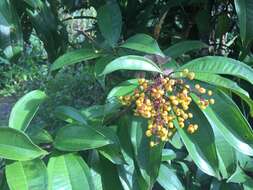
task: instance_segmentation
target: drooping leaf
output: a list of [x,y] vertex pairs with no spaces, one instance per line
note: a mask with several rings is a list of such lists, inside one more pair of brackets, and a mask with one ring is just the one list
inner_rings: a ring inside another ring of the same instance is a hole
[[234,93],[244,100],[248,105],[250,109],[250,114],[253,115],[253,101],[249,96],[248,92],[241,88],[237,83],[233,81],[215,74],[203,73],[195,73],[195,79],[203,81],[216,86],[231,90]]
[[55,109],[55,113],[56,117],[57,117],[69,123],[76,123],[83,124],[87,124],[87,122],[85,118],[79,111],[72,107],[68,106],[59,106]]
[[240,32],[241,39],[243,43],[243,44],[246,48],[252,40],[253,38],[253,30],[251,26],[252,26],[253,22],[252,17],[253,19],[253,2],[250,0],[234,0],[235,4],[235,8],[238,16]]
[[86,163],[85,162],[79,155],[73,154],[62,154],[64,155],[55,156],[51,157],[48,164],[48,190],[57,190],[61,189],[68,190],[83,190],[84,188],[88,190],[95,190],[93,182],[91,176],[90,170]]
[[20,99],[18,101],[14,106],[12,109],[9,120],[9,127],[17,129],[23,131],[25,131],[36,113],[41,103],[45,101],[47,97],[45,93],[39,90],[34,90],[25,95]]
[[54,145],[57,149],[65,151],[76,151],[92,149],[102,147],[106,145],[113,144],[113,140],[110,135],[114,136],[114,132],[108,128],[104,127],[86,126],[79,126],[69,125],[60,129],[57,133],[55,141],[54,140]]
[[158,183],[166,190],[183,190],[185,189],[177,175],[174,169],[167,165],[163,164],[162,164],[159,171],[159,175],[157,179]]
[[203,112],[213,127],[217,128],[231,146],[232,146],[240,152],[249,155],[253,156],[253,133],[251,128],[249,124],[240,111],[236,104],[232,101],[230,97],[219,91],[212,89],[214,92],[213,97],[216,102],[215,104],[206,108]]
[[137,34],[127,39],[120,47],[126,48],[138,51],[143,52],[150,54],[154,54],[162,56],[164,56],[164,55],[160,49],[158,44],[157,41],[150,36],[145,34]]
[[75,50],[71,52],[69,52],[63,55],[56,59],[52,65],[51,66],[51,71],[57,70],[63,68],[61,67],[72,65],[80,62],[89,60],[94,59],[100,56],[100,54],[95,52],[93,49],[89,49],[88,48],[84,49],[81,49]]
[[117,3],[117,1],[108,1],[105,5],[101,6],[98,10],[98,16],[97,14],[98,21],[98,25],[101,32],[103,36],[109,44],[113,47],[115,47],[119,39],[121,32],[122,22],[122,18],[120,9]]
[[144,119],[136,117],[130,117],[129,120],[129,127],[131,140],[134,152],[134,155],[142,175],[149,187],[152,187],[157,178],[162,158],[162,151],[164,144],[165,143],[160,143],[160,144],[150,149],[149,140],[145,135],[145,132],[147,128],[147,123]]
[[135,70],[150,71],[155,72],[162,73],[162,72],[158,66],[155,63],[148,59],[140,56],[130,55],[129,56],[125,56],[118,58],[111,62],[107,65],[102,73],[102,75],[105,75],[118,70]]
[[198,129],[195,133],[191,134],[189,134],[185,128],[181,128],[179,127],[177,122],[174,122],[179,134],[187,149],[192,159],[195,163],[201,170],[209,175],[218,177],[219,176],[218,171],[218,158],[215,143],[214,132],[213,134],[212,128],[208,121],[198,107],[193,102],[191,105],[190,112],[192,112],[194,116],[191,120],[192,123],[198,124],[199,128]]
[[24,133],[12,128],[0,128],[0,157],[11,160],[24,161],[31,160],[35,158],[43,156],[47,154],[47,152],[43,150],[34,144],[33,143]]
[[183,41],[175,44],[171,46],[165,50],[164,49],[164,54],[173,58],[176,58],[183,55],[184,54],[190,51],[199,50],[203,48],[207,48],[208,47],[207,44],[204,43],[200,41],[194,41],[188,40],[190,41]]
[[191,71],[200,73],[221,74],[225,74],[235,76],[242,79],[246,80],[252,84],[253,84],[253,69],[249,66],[239,61],[230,58],[217,56],[205,56],[207,57],[203,57],[195,59],[191,61],[179,68],[179,70],[182,70],[186,68],[190,70]]
[[35,159],[35,160],[20,162],[22,161],[17,161],[9,163],[6,166],[6,176],[8,184],[10,188],[10,190],[26,190],[30,189],[37,190],[47,190],[47,170],[45,165],[43,161],[39,159]]

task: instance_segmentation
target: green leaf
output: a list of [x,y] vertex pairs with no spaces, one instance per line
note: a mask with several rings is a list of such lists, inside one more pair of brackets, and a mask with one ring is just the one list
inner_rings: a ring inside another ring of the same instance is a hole
[[249,96],[248,92],[241,88],[237,83],[233,81],[215,74],[203,73],[195,73],[195,79],[203,81],[216,86],[231,90],[234,93],[244,100],[248,105],[250,108],[250,114],[253,115],[253,101]]
[[175,169],[174,169],[167,165],[163,164],[162,164],[159,171],[159,175],[157,179],[158,183],[166,190],[183,190],[185,189],[182,184],[180,180],[175,172]]
[[235,76],[242,79],[246,80],[252,84],[253,84],[253,69],[247,65],[239,61],[229,58],[217,56],[205,56],[207,57],[203,57],[195,59],[191,61],[179,68],[179,70],[182,70],[186,68],[194,72],[202,73],[221,74],[225,74]]
[[32,126],[34,127],[29,128],[27,132],[27,134],[35,144],[49,143],[53,142],[53,138],[52,137],[49,133],[49,132],[42,128],[36,127]]
[[76,123],[83,124],[87,124],[86,118],[77,110],[75,108],[68,106],[59,106],[55,109],[55,113],[56,117],[57,117],[69,123]]
[[165,143],[160,143],[160,144],[150,149],[149,140],[145,135],[145,132],[147,128],[147,124],[146,120],[142,119],[143,118],[135,117],[134,116],[129,118],[129,125],[128,127],[130,131],[130,135],[133,148],[134,152],[135,158],[140,169],[140,171],[147,184],[151,187],[152,187],[157,178],[161,162],[162,156],[162,151],[164,144]]
[[231,176],[236,169],[237,163],[236,151],[225,139],[218,129],[217,129],[213,127],[213,129],[215,137],[215,143],[218,155],[219,161],[219,169],[222,177],[225,179]]
[[212,128],[208,121],[200,110],[195,103],[192,103],[189,111],[193,113],[194,117],[191,119],[191,123],[193,123],[198,124],[199,128],[195,133],[191,134],[189,134],[185,128],[181,128],[179,127],[177,122],[174,122],[179,134],[180,134],[181,138],[185,145],[192,159],[199,168],[204,172],[209,175],[219,177],[218,170],[218,158],[215,145],[215,141],[214,134],[212,130]]
[[39,90],[34,90],[25,95],[20,99],[18,101],[14,106],[12,109],[9,120],[9,127],[17,129],[23,131],[25,131],[36,113],[41,103],[45,101],[47,97],[45,93]]
[[239,22],[240,33],[241,39],[243,43],[244,47],[247,47],[252,40],[253,38],[253,31],[252,27],[253,23],[253,2],[250,0],[235,0],[235,8],[238,16]]
[[164,55],[158,45],[157,41],[150,36],[145,34],[137,34],[127,39],[120,47],[126,48],[138,51],[143,52],[150,54],[154,54],[159,55],[164,57]]
[[164,49],[164,54],[173,58],[176,58],[181,56],[186,53],[190,51],[199,50],[203,48],[208,48],[208,45],[200,41],[194,41],[188,40],[190,41],[183,41],[175,44],[171,46],[165,50]]
[[105,75],[118,70],[135,70],[150,71],[155,72],[162,73],[161,69],[153,62],[150,60],[141,56],[129,55],[130,56],[126,56],[120,57],[111,62],[107,65],[102,73],[102,75]]
[[107,97],[107,99],[110,99],[114,97],[118,97],[133,93],[133,92],[138,86],[138,80],[136,79],[130,79],[132,80],[128,80],[121,83],[117,86],[112,89],[109,93]]
[[97,183],[97,188],[95,189],[104,190],[123,190],[123,188],[120,182],[116,166],[110,162],[106,159],[101,156],[100,157],[96,151],[93,151],[90,159],[91,163],[91,166],[93,170],[93,180],[94,178],[96,179],[95,183]]
[[35,158],[43,156],[47,154],[47,152],[41,149],[32,142],[24,133],[12,128],[0,128],[0,157],[7,159],[20,161],[24,161],[31,160]]
[[253,133],[251,128],[249,124],[240,111],[236,104],[232,101],[230,97],[223,93],[214,89],[212,89],[214,93],[213,96],[216,102],[215,104],[206,108],[203,112],[206,116],[212,126],[218,129],[227,141],[232,146],[240,152],[249,155],[253,156]]
[[129,132],[131,131],[127,130],[126,129],[126,125],[124,124],[128,123],[129,118],[126,116],[124,117],[119,119],[118,122],[118,128],[117,134],[119,138],[121,146],[121,151],[127,164],[117,166],[118,174],[121,182],[125,190],[144,190],[148,189],[148,185],[144,180],[139,170],[140,170],[137,166],[135,162],[135,158],[132,144],[131,143],[131,137]]
[[48,165],[48,190],[58,190],[62,189],[67,190],[83,190],[84,188],[88,190],[95,190],[93,182],[91,176],[90,170],[86,163],[85,162],[79,155],[73,154],[63,154],[65,155],[55,156],[50,158]]
[[69,52],[63,55],[56,59],[52,65],[51,66],[51,71],[57,70],[65,66],[67,66],[75,64],[80,62],[89,60],[94,59],[100,56],[100,54],[95,52],[93,49],[89,49],[88,48],[84,49],[81,49],[75,50],[71,52]]
[[177,153],[175,152],[171,149],[163,149],[162,152],[162,161],[166,161],[175,160],[173,159],[177,158]]
[[109,144],[113,144],[114,143],[110,135],[114,135],[115,133],[116,132],[110,130],[110,129],[105,127],[85,126],[79,126],[69,125],[60,129],[57,133],[54,145],[57,149],[65,151],[76,151],[92,149],[102,147]]
[[99,8],[97,13],[98,25],[101,32],[103,36],[109,44],[113,47],[115,47],[120,37],[122,25],[122,18],[120,9],[117,3],[117,1],[108,1],[106,4]]
[[10,59],[16,55],[21,53],[23,48],[23,37],[22,30],[19,17],[18,16],[16,11],[13,6],[13,3],[12,3],[7,0],[4,0],[0,1],[0,40],[0,48],[8,59]]
[[30,189],[35,190],[47,190],[47,170],[45,165],[43,161],[39,159],[34,160],[21,162],[19,161],[8,163],[6,166],[6,176],[8,184],[10,188],[10,190],[26,190]]

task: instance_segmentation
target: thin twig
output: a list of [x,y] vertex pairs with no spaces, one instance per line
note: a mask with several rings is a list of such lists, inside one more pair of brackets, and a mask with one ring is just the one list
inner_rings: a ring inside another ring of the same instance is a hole
[[62,22],[63,22],[74,19],[91,19],[95,20],[98,18],[91,16],[72,16],[74,17],[69,17],[62,20]]

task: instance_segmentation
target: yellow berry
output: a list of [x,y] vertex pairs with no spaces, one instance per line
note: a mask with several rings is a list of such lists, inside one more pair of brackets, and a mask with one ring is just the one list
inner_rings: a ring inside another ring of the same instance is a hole
[[184,126],[184,122],[179,122],[179,126],[180,128],[184,128],[185,124]]
[[156,145],[154,141],[150,141],[150,147],[154,147]]
[[200,89],[200,85],[198,84],[196,84],[195,87],[197,90]]
[[152,131],[151,130],[147,130],[145,134],[146,134],[147,137],[151,137],[152,135]]
[[198,129],[198,125],[196,124],[193,125],[195,131],[196,130]]
[[189,72],[189,70],[188,69],[184,69],[183,72],[184,74],[188,74]]
[[173,122],[170,122],[169,121],[168,126],[170,129],[174,128]]
[[211,96],[213,95],[211,94],[213,94],[211,90],[208,90],[208,95]]
[[191,124],[190,124],[187,129],[187,131],[191,134],[193,134],[195,131],[194,126]]
[[188,113],[188,117],[191,118],[193,118],[193,114],[192,113]]
[[211,98],[209,101],[210,104],[214,104],[215,102],[215,100]]
[[195,77],[195,73],[191,72],[186,76],[191,80],[193,80]]
[[201,87],[201,88],[198,89],[201,94],[205,94],[206,93],[206,89]]

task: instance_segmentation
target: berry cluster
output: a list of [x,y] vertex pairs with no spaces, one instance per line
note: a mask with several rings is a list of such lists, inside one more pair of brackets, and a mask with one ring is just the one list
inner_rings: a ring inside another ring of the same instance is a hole
[[200,100],[198,104],[201,109],[205,109],[209,104],[214,104],[214,99],[205,99],[204,95],[212,96],[212,91],[206,89],[197,84],[192,89],[187,83],[188,80],[193,80],[195,76],[195,73],[191,72],[187,69],[183,70],[183,72],[180,72],[180,79],[166,77],[160,76],[154,79],[149,81],[145,79],[138,79],[139,86],[135,89],[133,94],[119,97],[123,105],[130,106],[131,104],[135,104],[134,115],[142,117],[148,119],[148,126],[146,132],[146,137],[152,137],[152,140],[150,142],[150,146],[153,147],[161,141],[168,141],[171,136],[177,131],[174,125],[175,120],[177,120],[179,127],[183,128],[187,125],[187,131],[191,134],[195,132],[198,128],[198,125],[190,122],[190,119],[194,116],[188,110],[192,100],[189,93],[193,93],[198,96]]

